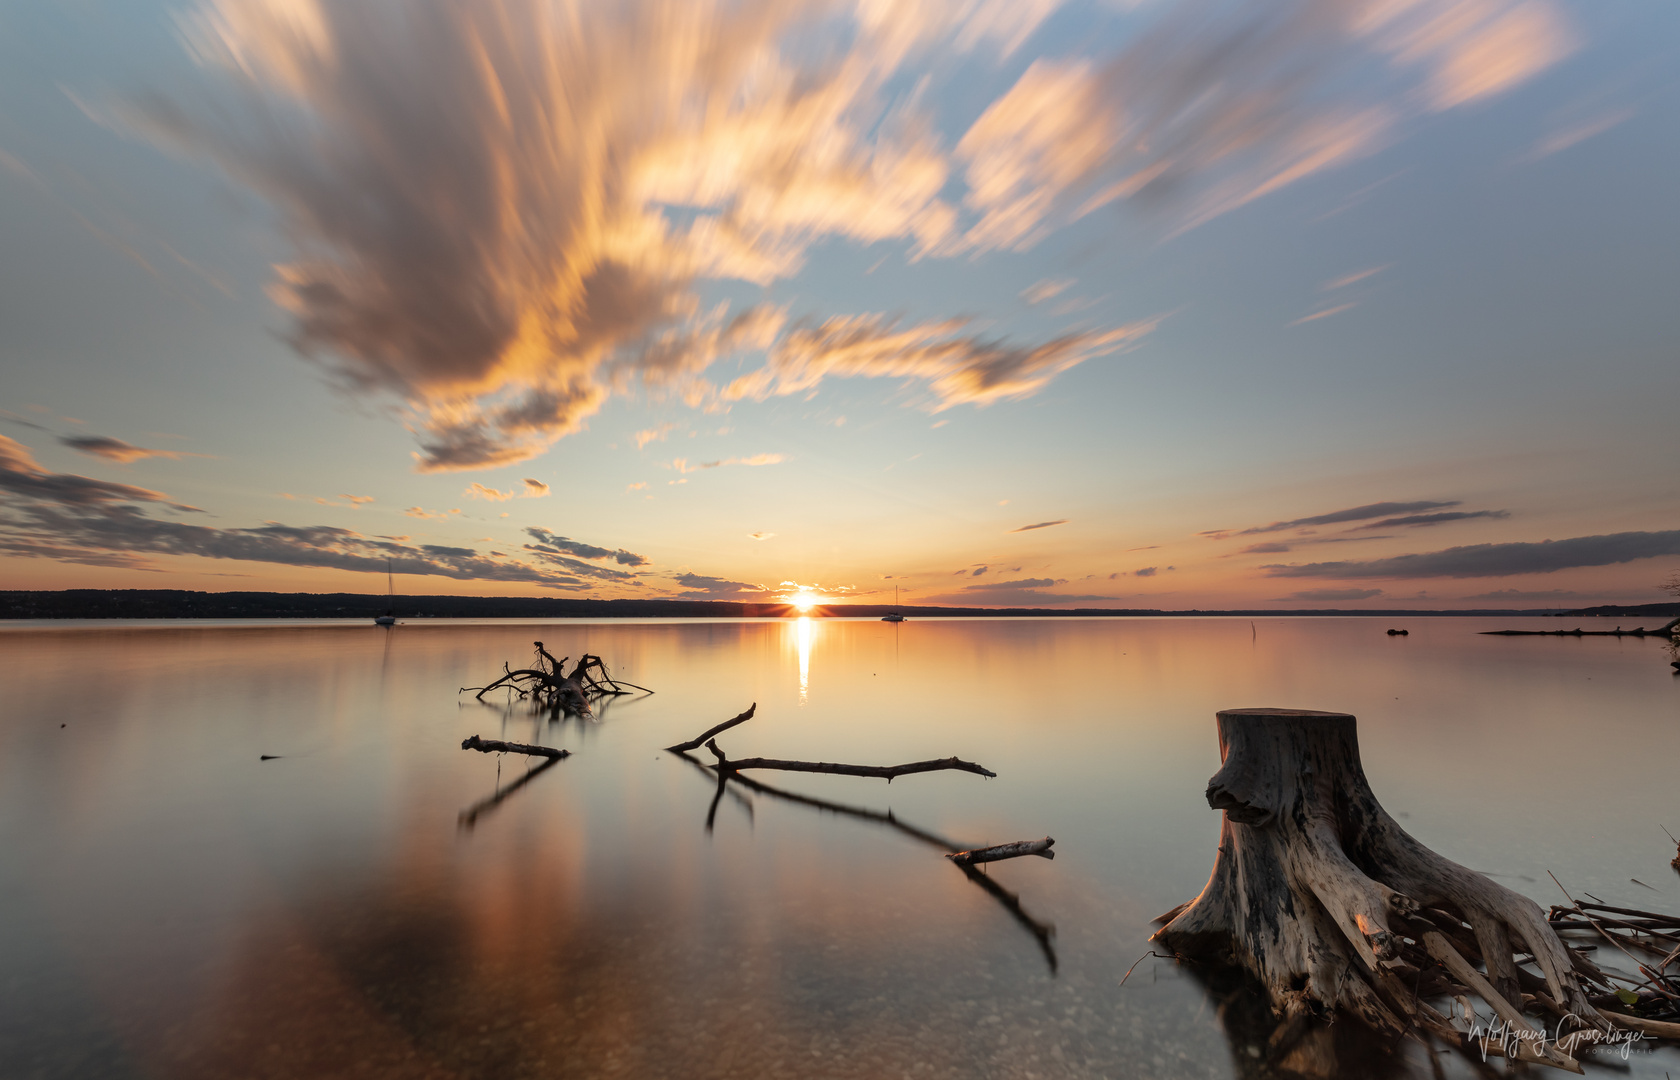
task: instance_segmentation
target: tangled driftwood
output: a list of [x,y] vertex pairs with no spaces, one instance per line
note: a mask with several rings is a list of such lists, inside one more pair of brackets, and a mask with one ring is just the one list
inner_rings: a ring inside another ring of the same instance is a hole
[[[1595,967],[1563,944],[1536,903],[1434,853],[1402,830],[1372,794],[1360,763],[1355,718],[1348,714],[1245,708],[1217,714],[1223,766],[1208,783],[1208,804],[1225,813],[1212,877],[1198,897],[1166,914],[1155,939],[1185,957],[1233,962],[1260,980],[1282,1021],[1268,1049],[1280,1058],[1316,1021],[1344,1013],[1393,1038],[1425,1032],[1462,1045],[1463,1035],[1423,999],[1442,994],[1476,995],[1518,1033],[1512,1056],[1579,1072],[1576,1061],[1545,1040],[1518,1008],[1528,999],[1556,1016],[1574,1015],[1584,1025],[1607,1026],[1584,992],[1582,978],[1608,985]],[[1538,975],[1517,966],[1513,941],[1530,953]],[[1483,962],[1486,976],[1476,971],[1469,958]]]
[[633,690],[651,694],[650,690],[611,676],[600,657],[585,653],[569,675],[564,672],[566,658],[556,659],[545,648],[542,641],[533,642],[537,656],[535,668],[511,669],[504,663],[504,675],[484,687],[463,687],[459,693],[475,691],[479,701],[491,690],[510,689],[521,699],[528,698],[555,712],[565,711],[587,718],[593,718],[592,698],[630,694]]

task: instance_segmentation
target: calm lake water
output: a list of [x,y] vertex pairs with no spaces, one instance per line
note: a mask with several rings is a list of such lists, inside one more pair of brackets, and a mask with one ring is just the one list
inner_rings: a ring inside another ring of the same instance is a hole
[[[1255,1075],[1249,1035],[1197,979],[1167,961],[1143,960],[1152,917],[1199,892],[1212,865],[1220,822],[1202,794],[1218,763],[1214,711],[1255,705],[1337,710],[1358,715],[1365,769],[1378,796],[1422,842],[1542,902],[1561,901],[1545,871],[1612,904],[1680,912],[1680,885],[1660,823],[1680,833],[1680,687],[1657,640],[1477,637],[1483,628],[1560,626],[1556,620],[1162,619],[1121,620],[733,621],[341,624],[8,624],[0,638],[0,1076],[9,1078],[432,1077],[1218,1077]],[[718,738],[728,754],[886,764],[957,754],[999,774],[938,773],[881,780],[755,773],[778,790],[862,810],[861,816],[732,786],[707,824],[716,784],[700,767],[663,751],[757,702],[757,718]],[[593,724],[457,694],[529,659],[534,638],[558,655],[600,654],[615,673],[658,692],[606,704]],[[984,890],[940,856],[939,839],[967,846],[1052,835],[1058,857],[995,864]],[[524,782],[532,759],[461,751],[471,734],[564,747],[574,755]],[[1588,1072],[1680,1077],[1680,1054],[1666,1049]],[[1390,1074],[1430,1075],[1414,1053]]]

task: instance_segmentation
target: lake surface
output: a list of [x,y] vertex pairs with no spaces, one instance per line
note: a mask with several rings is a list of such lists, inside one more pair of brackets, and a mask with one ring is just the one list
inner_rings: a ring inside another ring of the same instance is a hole
[[[1612,904],[1680,912],[1680,885],[1660,823],[1680,833],[1680,687],[1657,640],[1477,637],[1495,627],[1558,628],[1557,619],[1156,619],[727,621],[341,624],[8,624],[0,634],[0,1075],[7,1078],[432,1077],[1219,1077],[1256,1075],[1247,1031],[1187,970],[1144,956],[1152,917],[1199,892],[1213,863],[1220,821],[1202,794],[1219,763],[1214,711],[1255,705],[1334,710],[1358,715],[1365,770],[1378,797],[1422,843],[1546,904],[1562,901],[1545,871]],[[718,737],[729,755],[887,764],[954,755],[989,766],[997,779],[950,771],[882,780],[764,772],[754,778],[806,801],[730,786],[707,823],[717,785],[702,767],[661,750],[756,704],[757,718]],[[529,661],[535,638],[557,655],[600,654],[614,673],[658,692],[606,703],[592,724],[456,693]],[[940,841],[969,846],[1051,835],[1058,858],[995,863],[982,889],[941,856]],[[573,755],[524,781],[534,759],[461,751],[471,734],[564,747]],[[1662,1049],[1588,1072],[1680,1076],[1680,1053]],[[1415,1053],[1387,1067],[1392,1076],[1430,1075]]]

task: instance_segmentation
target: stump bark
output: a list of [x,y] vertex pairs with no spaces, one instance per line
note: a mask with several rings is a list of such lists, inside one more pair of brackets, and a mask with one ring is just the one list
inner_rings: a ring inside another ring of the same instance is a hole
[[[1223,767],[1208,782],[1207,802],[1224,813],[1218,853],[1210,879],[1199,896],[1175,912],[1154,938],[1184,957],[1231,961],[1260,979],[1288,1029],[1341,1011],[1395,1038],[1420,1028],[1449,1039],[1458,1037],[1442,1015],[1417,998],[1415,976],[1432,969],[1444,981],[1438,960],[1442,946],[1483,960],[1487,974],[1484,998],[1497,1015],[1512,1016],[1523,1002],[1521,981],[1588,1023],[1604,1023],[1585,999],[1571,956],[1534,902],[1432,852],[1404,831],[1379,804],[1361,768],[1355,717],[1347,714],[1275,709],[1239,709],[1217,714]],[[1532,953],[1541,977],[1517,968],[1512,944]],[[1544,1063],[1579,1070],[1572,1059]]]

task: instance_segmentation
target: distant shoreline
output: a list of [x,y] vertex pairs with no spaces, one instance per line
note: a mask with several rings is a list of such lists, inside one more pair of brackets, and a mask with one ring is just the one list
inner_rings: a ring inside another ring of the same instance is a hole
[[[790,604],[694,600],[599,600],[550,597],[472,597],[456,596],[242,592],[211,593],[180,590],[67,590],[59,591],[0,591],[0,620],[50,619],[367,618],[393,611],[399,618],[776,618],[799,614]],[[1680,602],[1639,605],[1604,605],[1590,608],[1366,609],[1274,609],[990,608],[869,604],[827,604],[809,612],[824,617],[879,617],[894,610],[908,618],[959,617],[1478,617],[1578,617],[1671,618],[1680,615]]]

